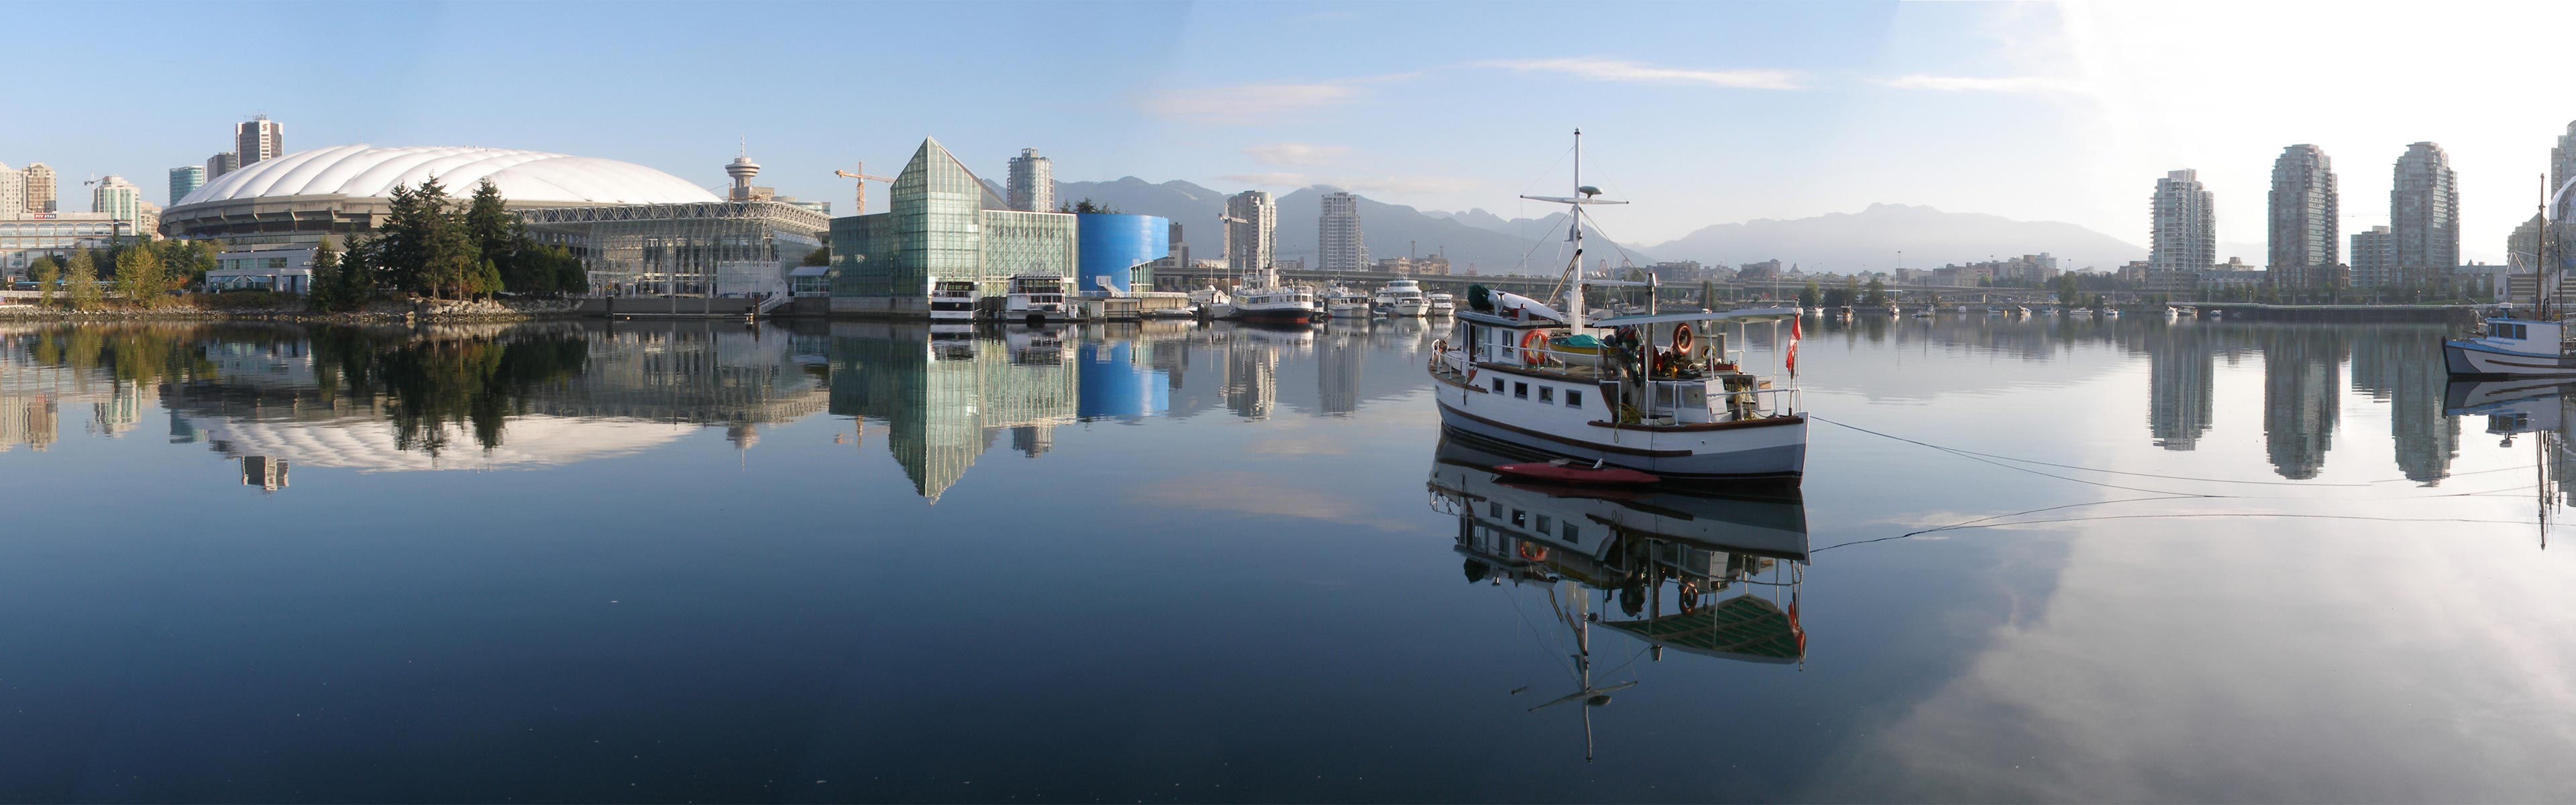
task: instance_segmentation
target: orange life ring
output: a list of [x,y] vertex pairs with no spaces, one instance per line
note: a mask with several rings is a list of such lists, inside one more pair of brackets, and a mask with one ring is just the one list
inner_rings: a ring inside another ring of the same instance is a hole
[[1533,340],[1544,344],[1546,331],[1541,329],[1532,329],[1526,333],[1520,343],[1520,347],[1525,364],[1535,366],[1540,364],[1543,360],[1542,354],[1532,348]]
[[1677,325],[1673,335],[1673,345],[1676,353],[1688,353],[1693,343],[1693,334],[1687,323]]
[[1542,562],[1546,560],[1549,553],[1547,548],[1524,542],[1518,547],[1518,553],[1522,559],[1535,562]]

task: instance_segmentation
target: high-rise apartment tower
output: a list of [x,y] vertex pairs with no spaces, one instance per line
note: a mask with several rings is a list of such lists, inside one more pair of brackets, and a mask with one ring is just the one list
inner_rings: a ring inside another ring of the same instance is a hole
[[58,211],[57,194],[57,178],[52,168],[44,163],[32,163],[22,171],[24,189],[22,194],[25,211],[33,213],[49,213]]
[[1226,257],[1229,267],[1237,271],[1267,269],[1275,260],[1276,206],[1270,194],[1265,191],[1251,190],[1229,197],[1227,201],[1226,242]]
[[1359,197],[1347,192],[1334,192],[1322,196],[1319,219],[1318,268],[1328,271],[1360,271],[1370,267],[1364,240],[1358,205]]
[[2305,291],[2331,286],[2339,251],[2337,183],[2328,157],[2314,144],[2289,145],[2275,162],[2269,199],[2268,281],[2277,288]]
[[1007,181],[1007,202],[1013,210],[1039,212],[1053,212],[1056,208],[1051,159],[1039,155],[1034,148],[1022,149],[1020,156],[1009,161]]
[[2195,170],[2174,170],[2158,181],[2151,202],[2151,246],[2148,269],[2150,286],[2162,290],[2187,290],[2199,272],[2210,269],[2216,262],[2213,196],[2197,179]]
[[[2458,197],[2455,172],[2448,165],[2446,152],[2432,142],[2412,143],[2395,164],[2390,204],[2394,274],[2381,277],[2378,284],[2421,284],[2447,282],[2460,262]],[[2355,259],[2355,286],[2363,286],[2357,255]]]
[[205,168],[198,166],[186,166],[169,169],[168,190],[169,196],[168,200],[171,205],[179,204],[187,195],[203,185],[207,178]]

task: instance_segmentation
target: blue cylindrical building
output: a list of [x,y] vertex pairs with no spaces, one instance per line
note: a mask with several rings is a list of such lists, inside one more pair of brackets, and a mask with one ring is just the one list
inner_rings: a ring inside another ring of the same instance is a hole
[[1100,290],[1104,276],[1109,285],[1123,292],[1130,289],[1131,267],[1165,257],[1170,251],[1168,219],[1158,216],[1122,214],[1079,214],[1078,219],[1078,286],[1084,293]]

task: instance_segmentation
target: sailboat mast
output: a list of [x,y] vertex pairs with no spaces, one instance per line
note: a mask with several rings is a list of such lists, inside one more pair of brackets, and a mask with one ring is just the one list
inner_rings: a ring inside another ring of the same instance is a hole
[[1583,196],[1581,178],[1581,133],[1579,128],[1574,131],[1574,156],[1573,165],[1574,191],[1571,196],[1575,203],[1570,206],[1572,225],[1571,238],[1574,244],[1571,285],[1569,289],[1567,317],[1569,329],[1579,331],[1584,325],[1585,305],[1583,291],[1583,271],[1584,251],[1582,237]]

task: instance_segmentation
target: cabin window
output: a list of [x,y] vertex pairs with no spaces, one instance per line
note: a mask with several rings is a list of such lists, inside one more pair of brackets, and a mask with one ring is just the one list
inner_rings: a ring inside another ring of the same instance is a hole
[[1501,518],[1501,511],[1499,503],[1489,502],[1488,507],[1488,518],[1497,519]]
[[1579,543],[1579,531],[1576,525],[1570,521],[1562,524],[1562,538],[1569,543]]
[[1676,387],[1669,385],[1658,385],[1655,390],[1655,404],[1660,408],[1670,408],[1677,407],[1676,394]]
[[1579,390],[1569,389],[1566,393],[1565,405],[1568,407],[1578,408],[1582,407],[1583,392]]
[[1500,393],[1504,391],[1505,381],[1498,377],[1493,380],[1493,393]]
[[1553,522],[1552,517],[1545,515],[1538,515],[1536,518],[1536,531],[1543,535],[1553,532]]
[[1543,403],[1554,403],[1554,387],[1541,386],[1538,391],[1539,393],[1538,400]]
[[1528,384],[1516,381],[1513,385],[1513,393],[1516,398],[1526,399],[1528,396]]
[[1510,523],[1514,527],[1525,527],[1527,523],[1527,516],[1524,510],[1515,509],[1511,511]]

